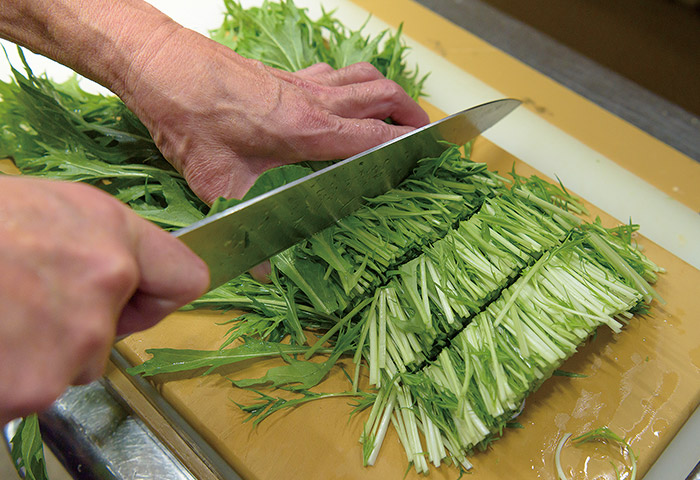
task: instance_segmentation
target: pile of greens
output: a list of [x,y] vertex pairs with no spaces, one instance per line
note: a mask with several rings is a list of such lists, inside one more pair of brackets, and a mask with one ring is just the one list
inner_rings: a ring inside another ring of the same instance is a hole
[[422,93],[422,87],[426,77],[419,77],[418,69],[410,70],[405,63],[407,48],[401,41],[401,28],[395,33],[385,31],[374,37],[364,35],[361,28],[355,31],[349,29],[331,12],[323,12],[322,17],[314,21],[308,16],[306,10],[296,7],[291,0],[276,2],[265,1],[261,7],[244,8],[234,0],[224,0],[226,11],[224,21],[221,27],[211,32],[213,39],[231,48],[244,57],[259,60],[270,66],[292,72],[323,62],[336,69],[360,62],[369,62],[388,78],[400,84],[412,98],[417,99]]
[[638,279],[626,278],[626,272],[610,268],[610,262],[624,261],[620,255],[605,251],[597,243],[618,244],[617,238],[603,230],[586,228],[573,230],[561,244],[545,253],[512,284],[467,323],[436,356],[418,370],[402,372],[397,364],[388,358],[382,372],[384,380],[363,436],[366,463],[371,464],[375,459],[384,435],[383,425],[389,417],[398,429],[408,455],[419,472],[428,472],[427,460],[436,465],[446,459],[469,469],[467,455],[476,447],[483,448],[501,433],[513,416],[518,413],[525,398],[556,370],[599,325],[606,325],[618,333],[636,309],[642,308],[644,293],[632,286]]
[[[60,84],[42,76],[34,76],[21,51],[24,72],[11,65],[14,81],[0,83],[0,158],[11,157],[23,174],[90,183],[108,192],[129,205],[142,216],[168,230],[184,227],[231,204],[222,199],[210,208],[194,195],[180,174],[174,170],[157,149],[146,128],[117,97],[91,94],[81,89],[77,77]],[[387,77],[401,84],[414,99],[420,97],[425,79],[406,66],[407,47],[401,42],[401,33],[384,32],[374,37],[363,35],[361,31],[350,31],[331,13],[325,12],[319,20],[311,20],[304,9],[299,9],[290,1],[278,3],[265,2],[263,6],[245,9],[233,0],[225,0],[226,13],[223,25],[212,33],[212,38],[232,47],[240,54],[292,72],[321,61],[338,68],[360,61],[369,62]],[[323,161],[268,172],[251,191],[260,194],[323,166]]]
[[[232,319],[219,349],[211,351],[163,349],[148,350],[153,357],[130,372],[147,376],[194,369],[213,374],[218,367],[253,358],[277,357],[284,361],[260,378],[231,380],[235,387],[253,389],[260,397],[253,404],[239,405],[256,424],[281,409],[332,396],[351,396],[359,409],[371,407],[361,438],[365,464],[373,465],[389,425],[394,426],[415,469],[424,473],[446,461],[461,470],[470,468],[468,455],[497,438],[527,396],[554,372],[600,324],[619,332],[635,311],[643,311],[655,295],[649,284],[661,269],[644,257],[632,242],[633,224],[611,229],[581,220],[586,209],[560,185],[511,173],[509,180],[470,160],[470,147],[451,146],[439,157],[422,159],[412,174],[398,187],[369,201],[365,207],[272,259],[271,284],[262,284],[245,274],[207,294],[186,308],[242,309],[248,313]],[[62,84],[33,75],[23,56],[24,74],[14,69],[14,82],[0,83],[0,117],[5,120],[0,133],[0,157],[10,156],[24,174],[92,183],[125,202],[141,215],[166,229],[180,228],[236,202],[220,199],[210,208],[201,202],[158,152],[143,125],[116,98],[85,94],[74,79]],[[398,82],[415,98],[420,96],[424,79],[407,68],[399,31],[371,38],[347,28],[328,11],[315,21],[289,1],[245,9],[233,0],[225,0],[227,14],[212,37],[243,55],[292,72],[323,61],[337,68],[359,61],[369,61],[388,77]],[[352,356],[356,367],[347,392],[319,392],[317,387],[342,356]],[[282,167],[263,175],[247,199],[313,170],[314,165]],[[359,382],[366,369],[369,385]]]

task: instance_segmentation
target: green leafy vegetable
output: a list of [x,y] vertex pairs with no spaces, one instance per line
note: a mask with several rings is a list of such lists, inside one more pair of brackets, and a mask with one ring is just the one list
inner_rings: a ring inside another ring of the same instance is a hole
[[289,399],[280,397],[274,397],[259,391],[252,390],[259,395],[261,400],[256,403],[250,404],[242,404],[234,402],[241,410],[249,414],[245,421],[253,420],[255,426],[276,412],[284,409],[293,408],[309,402],[328,398],[347,397],[352,397],[357,399],[357,409],[363,409],[374,400],[374,394],[363,392],[343,392],[323,393],[313,392],[306,390],[295,390],[295,393],[303,395],[302,397]]
[[573,372],[564,371],[564,370],[557,369],[551,374],[554,376],[560,376],[574,378],[587,378],[587,375]]
[[38,418],[36,414],[32,414],[21,421],[11,441],[11,457],[19,473],[25,478],[31,480],[48,480],[48,476],[46,466]]
[[269,342],[247,337],[245,343],[234,348],[210,351],[200,350],[156,349],[147,350],[146,352],[155,355],[151,359],[138,366],[129,369],[129,374],[139,374],[147,376],[193,370],[208,367],[205,375],[220,367],[255,358],[304,353],[309,347],[296,345],[289,345],[273,342]]
[[332,357],[324,362],[318,363],[295,359],[286,355],[281,355],[288,365],[270,368],[263,377],[255,379],[233,380],[234,385],[241,387],[246,387],[269,384],[273,387],[278,387],[293,384],[297,384],[305,389],[311,388],[319,383],[328,373],[338,359]]
[[386,31],[373,38],[365,36],[360,31],[351,31],[331,13],[324,12],[320,19],[314,21],[308,15],[305,9],[299,8],[291,1],[272,2],[266,1],[259,7],[245,8],[234,0],[225,0],[226,13],[222,26],[211,32],[212,38],[229,47],[245,57],[259,60],[268,65],[292,72],[306,68],[316,63],[323,62],[336,69],[358,62],[370,62],[387,78],[396,81],[416,100],[421,94],[425,77],[418,79],[418,71],[409,71],[404,60],[408,48],[400,42],[401,29],[394,34]]
[[25,68],[25,75],[13,68],[14,82],[0,82],[0,117],[4,118],[0,138],[0,157],[12,157],[17,167],[23,174],[90,183],[106,191],[131,206],[137,213],[167,229],[173,229],[186,226],[204,217],[207,207],[191,191],[184,180],[163,158],[144,127],[119,99],[86,93],[79,88],[75,77],[60,85],[46,78],[34,76],[20,51]]
[[252,199],[267,192],[292,182],[305,176],[313,172],[310,168],[300,165],[292,165],[280,166],[263,172],[246,194],[240,199],[227,199],[220,197],[213,204],[208,214],[213,215],[236,205],[244,201]]

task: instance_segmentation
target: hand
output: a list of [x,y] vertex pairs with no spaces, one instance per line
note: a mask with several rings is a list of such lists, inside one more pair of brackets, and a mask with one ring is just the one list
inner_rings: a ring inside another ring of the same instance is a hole
[[0,424],[48,406],[68,385],[88,382],[100,376],[116,333],[124,334],[149,327],[171,312],[202,294],[208,285],[209,275],[205,264],[183,244],[164,231],[139,217],[115,199],[91,186],[15,177],[0,177]]
[[[242,58],[231,50],[194,32],[174,24],[161,28],[136,56],[123,81],[124,91],[118,93],[149,129],[162,153],[185,177],[196,194],[209,204],[219,196],[240,198],[263,171],[278,165],[306,160],[343,159],[428,123],[427,114],[395,83],[386,79],[371,64],[357,64],[335,71],[329,65],[319,64],[294,74],[267,67],[258,62]],[[382,120],[390,117],[397,125],[389,125]]]
[[[240,198],[263,171],[278,165],[306,160],[329,160],[345,158],[428,123],[427,114],[395,83],[386,79],[369,64],[356,64],[334,72],[328,65],[317,65],[296,73],[283,72],[243,58],[228,48],[181,26],[142,0],[54,0],[48,12],[42,0],[4,0],[0,9],[0,35],[56,60],[107,87],[121,97],[146,125],[163,154],[185,177],[196,194],[209,204],[219,196]],[[388,125],[382,121],[390,117],[396,125]]]

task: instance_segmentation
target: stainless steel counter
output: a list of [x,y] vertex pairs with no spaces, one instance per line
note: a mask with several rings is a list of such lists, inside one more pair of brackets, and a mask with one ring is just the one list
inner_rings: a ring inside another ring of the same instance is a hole
[[[87,385],[71,387],[46,411],[38,415],[44,441],[73,478],[103,480],[160,479],[177,480],[198,480],[198,476],[191,472],[120,397],[108,378]],[[200,473],[205,469],[207,479],[240,480],[239,476],[206,443],[162,398],[157,390],[141,377],[133,377],[134,385],[152,405],[155,411],[169,419],[175,433],[187,445],[188,451],[198,459]],[[7,446],[16,431],[19,421],[17,420],[5,426],[3,432]],[[117,351],[112,351],[111,362],[122,370],[129,366]]]

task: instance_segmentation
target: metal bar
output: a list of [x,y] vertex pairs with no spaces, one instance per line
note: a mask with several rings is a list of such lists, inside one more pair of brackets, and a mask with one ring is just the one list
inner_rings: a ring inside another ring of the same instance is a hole
[[[202,465],[191,465],[192,471],[196,473],[199,480],[204,476],[226,480],[241,480],[241,478],[235,471],[180,414],[160,393],[151,383],[141,376],[134,376],[124,373],[132,365],[114,348],[110,357],[111,362],[121,371],[131,384],[167,423],[168,428],[172,430],[178,437],[178,450],[186,449],[189,457]],[[137,411],[138,415],[143,419],[147,416],[147,412]],[[156,431],[155,425],[148,426],[163,438],[164,433]],[[124,395],[116,395],[126,401]],[[166,445],[173,451],[173,445]],[[105,379],[113,378],[109,375]],[[122,387],[117,390],[121,393]],[[184,463],[189,466],[188,462]]]
[[[97,480],[124,480],[136,478],[159,478],[177,480],[197,480],[187,470],[149,430],[138,417],[134,416],[117,401],[99,381],[88,385],[70,388],[46,411],[39,415],[43,440],[64,467],[69,475],[76,479]],[[4,427],[3,433],[7,448],[21,420],[15,420]]]

